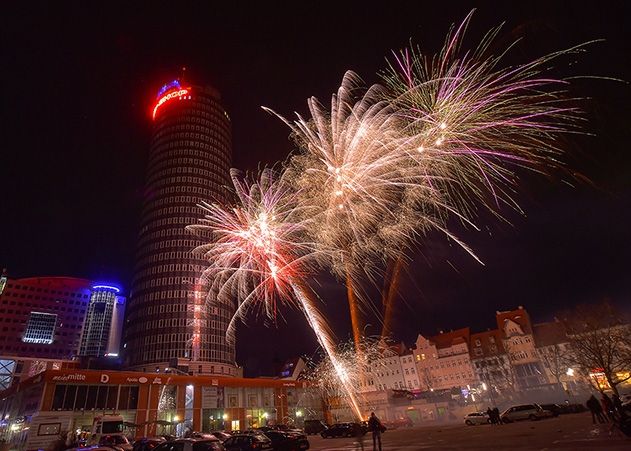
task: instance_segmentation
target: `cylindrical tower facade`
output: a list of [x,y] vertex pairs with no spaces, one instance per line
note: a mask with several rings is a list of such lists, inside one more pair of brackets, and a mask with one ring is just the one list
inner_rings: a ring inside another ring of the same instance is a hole
[[226,342],[225,332],[232,313],[228,307],[208,305],[199,278],[208,263],[191,251],[204,241],[184,228],[195,223],[204,215],[197,205],[202,201],[225,201],[231,162],[231,130],[229,117],[220,102],[220,95],[214,88],[188,85],[180,81],[174,81],[164,86],[158,94],[152,113],[154,124],[139,237],[135,273],[127,309],[124,346],[125,360],[128,367],[146,371],[158,371],[175,366],[196,373],[235,374],[235,346]]

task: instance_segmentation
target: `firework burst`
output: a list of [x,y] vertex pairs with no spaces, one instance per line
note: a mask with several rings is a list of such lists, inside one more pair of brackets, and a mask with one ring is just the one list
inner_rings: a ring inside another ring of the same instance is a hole
[[329,260],[324,263],[338,276],[344,277],[351,267],[355,268],[360,256],[369,257],[363,261],[363,269],[372,269],[371,262],[378,262],[388,257],[383,253],[395,252],[394,246],[385,246],[380,232],[383,222],[394,221],[393,201],[399,194],[398,184],[403,182],[399,157],[394,148],[398,145],[397,119],[389,102],[381,100],[385,95],[383,88],[376,86],[366,89],[360,88],[361,81],[355,73],[347,72],[336,94],[332,96],[329,109],[313,97],[308,102],[311,119],[299,118],[294,122],[283,119],[291,129],[293,138],[303,151],[294,155],[287,166],[286,175],[300,191],[300,199],[305,208],[303,212],[309,216],[319,218],[310,224],[307,231],[320,248],[326,250],[320,255]]
[[229,303],[237,301],[237,312],[229,327],[229,335],[233,336],[235,319],[244,318],[254,307],[262,310],[266,317],[275,318],[278,311],[278,301],[294,303],[292,280],[298,280],[311,273],[311,260],[315,253],[315,244],[303,241],[305,224],[296,201],[296,193],[289,190],[272,170],[264,169],[256,181],[247,182],[239,171],[231,170],[231,176],[237,201],[234,206],[204,203],[200,205],[206,214],[199,224],[189,226],[190,230],[207,238],[210,242],[197,248],[196,252],[203,254],[209,264],[202,277],[208,284],[209,299]]
[[267,317],[276,318],[280,302],[299,306],[329,358],[328,374],[361,419],[355,384],[356,370],[363,371],[362,359],[370,359],[374,351],[359,342],[352,352],[336,349],[336,344],[305,280],[323,266],[342,279],[362,302],[361,284],[366,277],[374,282],[388,262],[404,260],[428,230],[440,230],[475,257],[474,253],[445,226],[450,217],[473,226],[479,204],[498,215],[505,205],[520,209],[513,197],[517,167],[542,172],[559,165],[558,135],[579,130],[580,115],[566,92],[566,82],[543,75],[548,63],[560,55],[581,51],[580,47],[552,54],[522,65],[501,68],[503,52],[497,57],[489,54],[499,28],[491,30],[476,49],[463,52],[461,42],[471,15],[448,35],[444,49],[435,56],[426,56],[416,47],[395,54],[386,71],[381,74],[382,84],[365,88],[357,75],[347,71],[328,108],[314,98],[308,99],[309,117],[290,120],[279,117],[286,123],[299,150],[288,160],[281,177],[266,169],[255,182],[246,182],[235,172],[231,173],[238,201],[232,208],[216,204],[201,204],[207,216],[192,229],[208,238],[208,244],[199,248],[210,263],[203,275],[209,286],[209,299],[214,302],[231,302],[236,296],[238,306],[227,334],[234,334],[234,323],[258,305]]
[[[201,204],[206,216],[196,225],[189,226],[192,231],[208,238],[210,242],[197,248],[197,252],[202,253],[210,264],[201,277],[208,282],[208,302],[232,302],[236,297],[237,307],[227,331],[228,337],[234,340],[236,321],[245,318],[250,310],[258,307],[264,311],[266,317],[277,319],[279,302],[290,303],[300,308],[331,362],[337,363],[334,346],[335,340],[324,319],[318,310],[304,279],[313,274],[313,264],[321,251],[311,242],[303,240],[308,222],[299,214],[301,206],[296,201],[296,192],[288,190],[283,180],[270,170],[264,169],[257,180],[247,182],[236,170],[230,171],[238,203],[230,207],[218,204]],[[349,390],[348,396],[357,415],[362,415],[351,391],[352,381],[345,379],[340,365],[340,378]]]
[[489,57],[489,50],[499,30],[492,29],[477,48],[463,52],[461,42],[471,14],[462,24],[448,35],[445,46],[436,56],[426,56],[417,48],[396,52],[388,68],[381,76],[384,84],[362,89],[359,77],[348,71],[327,109],[314,98],[308,99],[310,117],[288,120],[278,115],[288,126],[299,150],[289,161],[286,174],[300,190],[300,200],[308,217],[317,218],[306,229],[314,243],[328,250],[323,255],[333,273],[359,287],[364,276],[374,281],[374,275],[382,275],[384,264],[406,257],[428,230],[440,230],[479,261],[473,251],[446,227],[448,218],[453,217],[475,228],[476,210],[482,205],[498,215],[505,204],[520,209],[512,195],[517,178],[514,169],[520,167],[542,172],[559,165],[557,158],[561,153],[557,140],[560,134],[579,130],[580,115],[565,91],[568,83],[542,75],[546,65],[560,55],[581,51],[580,47],[549,55],[522,65],[500,68],[503,55]]
[[393,104],[406,145],[399,147],[413,189],[419,191],[413,195],[424,203],[425,194],[414,186],[418,180],[421,185],[429,184],[441,207],[462,217],[473,217],[477,205],[483,205],[496,214],[503,204],[519,208],[512,196],[512,188],[516,182],[515,168],[520,167],[547,173],[551,168],[559,166],[558,158],[562,152],[558,145],[559,134],[577,131],[581,118],[574,99],[567,94],[568,83],[545,75],[546,66],[559,56],[582,51],[582,46],[551,54],[520,65],[501,68],[504,51],[498,56],[490,55],[490,49],[501,27],[491,30],[476,49],[461,51],[463,36],[471,17],[471,13],[461,25],[448,34],[444,47],[438,55],[425,56],[418,47],[405,49],[395,54],[386,71],[381,74],[386,88],[386,99]]

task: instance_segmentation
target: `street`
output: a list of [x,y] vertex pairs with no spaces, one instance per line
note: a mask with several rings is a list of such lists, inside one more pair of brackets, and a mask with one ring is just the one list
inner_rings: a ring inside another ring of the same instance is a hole
[[[560,417],[533,422],[525,421],[498,426],[487,425],[481,426],[452,425],[415,427],[388,431],[382,435],[383,451],[398,450],[404,451],[421,450],[495,450],[500,449],[523,450],[592,450],[596,449],[619,450],[631,450],[631,440],[623,436],[619,431],[609,432],[609,424],[600,426],[592,424],[591,417],[588,413],[561,415]],[[323,439],[318,436],[309,436],[311,450],[361,450],[363,446],[354,438]],[[372,450],[372,438],[369,432],[364,438],[363,449],[367,451]]]

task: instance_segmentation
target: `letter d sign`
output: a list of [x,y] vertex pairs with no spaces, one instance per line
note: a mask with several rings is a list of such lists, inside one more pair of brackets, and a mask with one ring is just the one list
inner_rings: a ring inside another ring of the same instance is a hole
[[105,374],[101,374],[100,378],[100,382],[105,384],[106,383],[108,382],[110,378],[109,375]]

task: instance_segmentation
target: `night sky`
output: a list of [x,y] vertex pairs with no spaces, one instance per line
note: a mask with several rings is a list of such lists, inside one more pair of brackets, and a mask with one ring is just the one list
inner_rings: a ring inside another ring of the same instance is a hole
[[[233,166],[249,170],[284,159],[291,149],[286,126],[260,109],[263,104],[285,115],[306,111],[306,99],[313,95],[327,101],[348,68],[357,72],[368,82],[375,82],[388,54],[412,41],[431,54],[439,49],[450,24],[461,21],[474,5],[477,9],[464,44],[474,46],[486,30],[505,21],[500,45],[521,38],[507,62],[518,62],[593,39],[602,39],[568,67],[569,59],[560,62],[556,75],[588,75],[630,80],[630,2],[594,2],[586,9],[577,2],[447,2],[401,1],[369,6],[369,2],[330,6],[314,2],[287,2],[284,7],[250,5],[218,6],[218,2],[101,2],[103,7],[67,2],[14,2],[4,6],[0,37],[2,82],[0,184],[2,203],[0,226],[0,267],[6,267],[11,276],[64,275],[119,282],[129,289],[151,131],[150,108],[158,87],[185,72],[190,80],[212,84],[220,90],[233,124]],[[573,187],[554,179],[526,174],[517,196],[526,215],[503,209],[508,224],[483,215],[478,221],[481,233],[454,225],[453,230],[485,261],[483,267],[439,234],[427,236],[402,279],[396,313],[396,338],[413,342],[418,332],[430,334],[469,325],[478,331],[494,325],[494,311],[524,305],[536,321],[550,320],[557,311],[574,304],[609,298],[620,306],[630,305],[631,156],[631,88],[627,82],[580,78],[571,92],[587,99],[581,104],[588,119],[586,130],[595,135],[570,137],[566,162],[578,176]],[[269,372],[273,361],[315,351],[315,342],[298,312],[291,312],[274,328],[265,328],[255,317],[238,334],[238,359],[250,375]],[[317,279],[337,336],[347,339],[349,331],[344,289],[325,276]],[[378,319],[368,316],[366,333],[379,333]]]

